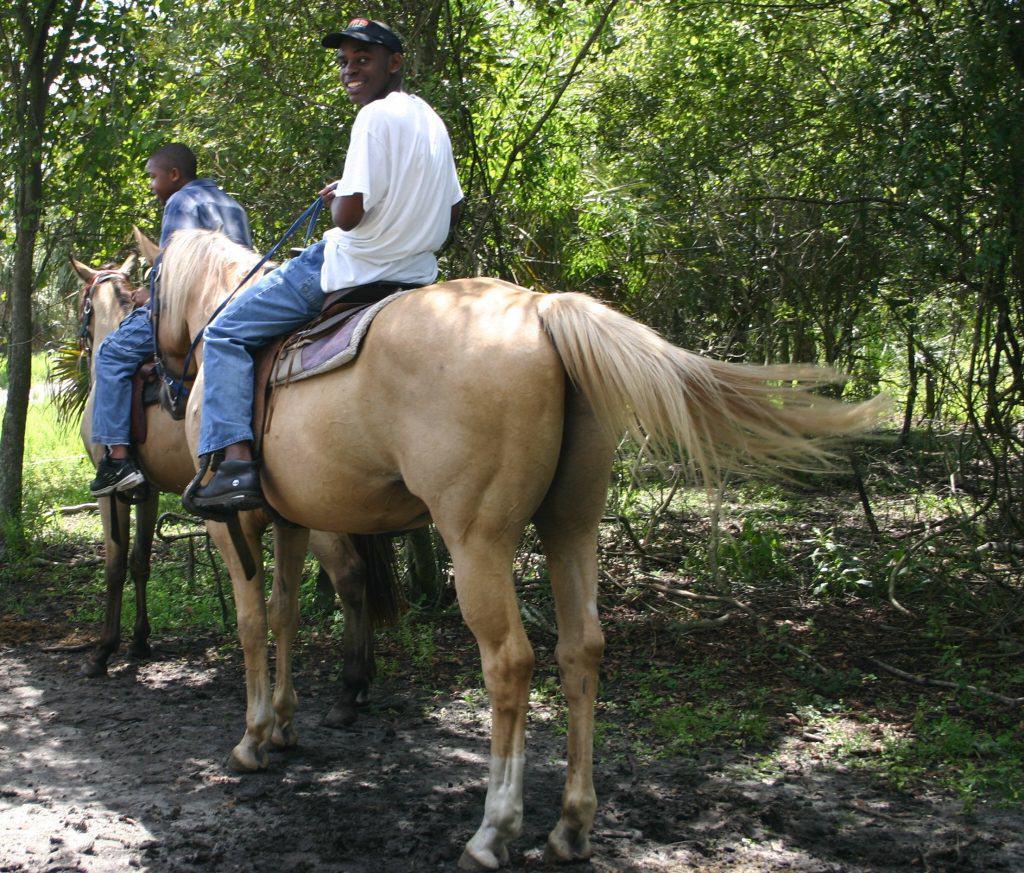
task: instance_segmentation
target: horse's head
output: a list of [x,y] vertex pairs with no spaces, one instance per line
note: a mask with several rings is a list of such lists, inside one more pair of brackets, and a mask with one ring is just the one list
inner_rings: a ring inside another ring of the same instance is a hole
[[133,253],[120,265],[112,263],[95,269],[71,257],[69,262],[83,283],[77,294],[78,304],[77,310],[80,328],[79,338],[87,347],[92,348],[114,329],[132,309],[132,286],[130,274],[136,264],[136,257]]

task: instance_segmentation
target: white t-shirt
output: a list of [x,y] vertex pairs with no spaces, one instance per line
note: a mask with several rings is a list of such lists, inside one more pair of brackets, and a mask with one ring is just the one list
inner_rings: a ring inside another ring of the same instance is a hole
[[326,232],[321,282],[324,293],[376,281],[430,284],[437,278],[436,253],[449,233],[451,207],[464,197],[456,173],[449,136],[443,122],[428,104],[418,97],[402,92],[394,92],[361,108],[354,121],[343,173],[335,192],[337,197],[358,193],[363,194],[364,218],[349,232],[336,227]]

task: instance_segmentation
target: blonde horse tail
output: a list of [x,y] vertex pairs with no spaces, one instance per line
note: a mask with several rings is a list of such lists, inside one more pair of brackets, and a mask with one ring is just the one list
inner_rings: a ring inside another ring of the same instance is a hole
[[547,294],[538,303],[539,316],[573,383],[586,397],[599,421],[616,437],[627,431],[660,458],[677,460],[681,454],[693,461],[708,483],[716,482],[724,469],[820,469],[831,465],[830,439],[866,430],[876,422],[888,404],[881,396],[861,403],[843,403],[809,391],[813,388],[843,380],[836,372],[808,365],[753,366],[729,363],[707,358],[672,345],[654,331],[587,296],[575,293]]

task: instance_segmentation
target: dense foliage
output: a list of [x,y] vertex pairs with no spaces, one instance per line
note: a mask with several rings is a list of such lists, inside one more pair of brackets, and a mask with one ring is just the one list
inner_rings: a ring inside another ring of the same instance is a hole
[[[445,258],[448,275],[495,274],[538,288],[587,291],[612,302],[683,344],[728,357],[755,361],[816,360],[853,373],[849,393],[891,392],[908,431],[921,420],[955,422],[989,461],[956,474],[990,497],[999,520],[1020,532],[1020,408],[1024,385],[1021,321],[1024,301],[1024,30],[1014,6],[1001,0],[708,3],[673,0],[436,0],[430,3],[374,2],[359,11],[391,21],[409,45],[407,85],[436,105],[452,132],[469,208],[458,242]],[[18,0],[17,14],[75,21],[42,123],[19,115],[17,79],[0,85],[0,182],[4,187],[0,252],[0,325],[10,334],[18,199],[8,195],[21,177],[34,124],[43,124],[41,211],[34,260],[33,336],[36,346],[70,333],[68,251],[94,263],[120,255],[133,220],[155,234],[159,210],[148,197],[142,167],[150,150],[168,140],[186,141],[201,155],[202,170],[216,177],[250,209],[258,245],[266,248],[341,166],[352,112],[318,36],[340,23],[337,3],[284,0],[127,0],[105,4],[68,0]],[[13,26],[2,26],[8,67],[30,69]]]

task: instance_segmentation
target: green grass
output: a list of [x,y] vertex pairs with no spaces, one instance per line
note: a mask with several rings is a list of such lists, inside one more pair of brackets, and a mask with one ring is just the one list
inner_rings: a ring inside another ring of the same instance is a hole
[[25,456],[23,485],[24,501],[23,515],[30,525],[41,522],[48,511],[55,507],[92,501],[88,486],[93,476],[93,468],[87,457],[76,425],[66,426],[58,422],[55,409],[49,402],[30,403],[26,433]]
[[[10,540],[19,546],[8,551],[0,580],[21,581],[19,600],[4,602],[4,612],[23,613],[40,600],[68,593],[72,620],[90,625],[102,619],[105,584],[103,566],[82,567],[71,571],[55,566],[40,573],[39,559],[68,560],[68,555],[90,556],[103,541],[101,520],[96,512],[67,516],[54,512],[62,506],[93,502],[88,486],[95,472],[85,453],[77,425],[60,424],[55,408],[43,392],[36,391],[36,398],[28,407],[23,484],[23,513],[20,529],[10,524]],[[201,541],[197,541],[191,575],[188,543],[181,540],[155,553],[147,593],[150,622],[154,633],[222,629],[222,614],[214,574]],[[135,616],[134,591],[130,583],[125,586],[122,627],[130,628]],[[216,555],[231,626],[234,620],[230,581]],[[159,511],[181,511],[180,499],[176,495],[162,494]],[[45,359],[37,354],[32,362],[43,361],[41,380],[45,373]]]
[[888,781],[901,788],[908,788],[927,779],[933,779],[956,794],[969,807],[983,797],[992,796],[1006,803],[1018,804],[1024,800],[1024,782],[1020,779],[1024,765],[1024,736],[1014,719],[1007,719],[1005,712],[994,714],[983,727],[976,720],[949,713],[921,702],[910,730],[906,734],[888,737],[883,743],[877,769]]
[[[44,384],[47,378],[48,372],[48,358],[46,352],[37,352],[32,355],[31,372],[31,381],[33,386]],[[0,359],[0,388],[5,390],[9,387],[8,366],[8,360],[6,356]]]

